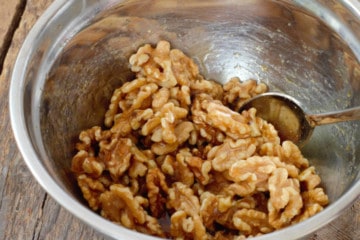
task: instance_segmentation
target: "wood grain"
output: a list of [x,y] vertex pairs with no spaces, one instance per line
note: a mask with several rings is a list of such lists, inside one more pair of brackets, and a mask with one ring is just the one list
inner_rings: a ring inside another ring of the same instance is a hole
[[[105,239],[102,235],[75,218],[57,203],[39,186],[27,168],[16,146],[11,130],[8,106],[8,92],[12,67],[20,47],[31,27],[47,7],[51,4],[52,0],[2,0],[0,11],[0,40],[1,52],[5,57],[4,66],[1,72],[0,79],[0,168],[0,239]],[[360,198],[337,219],[311,236],[310,240],[347,240],[360,239]],[[18,26],[14,35],[9,30],[12,26]],[[19,13],[20,8],[21,19],[15,15]],[[20,4],[24,4],[22,10]]]
[[17,27],[25,5],[25,0],[5,0],[5,3],[3,3],[3,7],[0,8],[0,41],[0,73],[3,67],[3,62],[12,39],[14,31]]
[[[52,199],[37,183],[29,171],[17,149],[11,130],[8,107],[8,92],[12,67],[15,61],[19,49],[27,34],[35,22],[43,12],[52,2],[51,0],[28,0],[24,9],[21,20],[11,40],[11,44],[8,49],[1,49],[7,52],[3,69],[0,76],[0,133],[1,131],[0,144],[1,148],[0,153],[0,239],[98,239],[104,239],[101,235],[75,218]],[[1,12],[4,12],[3,6],[18,6],[14,0],[6,0],[7,3],[2,4]],[[12,22],[0,20],[1,29],[11,26]],[[16,11],[13,10],[10,14],[16,15]],[[4,35],[0,37],[4,40],[7,36]]]

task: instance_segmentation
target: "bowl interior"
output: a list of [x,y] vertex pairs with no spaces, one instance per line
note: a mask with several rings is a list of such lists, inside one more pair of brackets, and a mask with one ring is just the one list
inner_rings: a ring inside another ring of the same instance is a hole
[[[104,114],[108,106],[113,90],[134,77],[129,69],[128,58],[140,46],[146,43],[154,44],[160,40],[168,40],[174,48],[179,48],[196,61],[203,76],[224,83],[232,77],[237,76],[244,81],[251,78],[267,83],[272,91],[286,92],[296,98],[304,105],[308,112],[323,112],[342,109],[360,105],[359,91],[360,87],[360,65],[347,43],[336,33],[323,22],[308,11],[286,1],[265,1],[261,0],[245,1],[175,1],[119,1],[112,3],[112,7],[93,15],[77,19],[73,25],[85,19],[86,24],[65,32],[65,41],[54,39],[48,54],[41,54],[33,58],[33,66],[48,70],[46,77],[35,70],[27,72],[28,81],[26,86],[24,107],[32,118],[27,122],[42,163],[60,186],[74,198],[83,201],[70,169],[71,161],[74,151],[74,145],[81,130],[97,125],[102,125]],[[304,154],[317,169],[332,203],[338,199],[359,179],[360,153],[360,122],[348,122],[316,128],[313,137],[303,150]]]

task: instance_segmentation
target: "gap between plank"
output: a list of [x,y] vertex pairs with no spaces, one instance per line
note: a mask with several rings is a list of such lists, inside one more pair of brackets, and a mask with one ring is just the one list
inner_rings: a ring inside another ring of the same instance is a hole
[[4,39],[3,46],[1,46],[0,59],[0,74],[2,73],[4,65],[4,61],[7,54],[11,45],[12,40],[15,33],[20,24],[21,19],[23,14],[24,13],[27,2],[27,0],[22,0],[18,5],[16,8],[16,11],[9,27]]

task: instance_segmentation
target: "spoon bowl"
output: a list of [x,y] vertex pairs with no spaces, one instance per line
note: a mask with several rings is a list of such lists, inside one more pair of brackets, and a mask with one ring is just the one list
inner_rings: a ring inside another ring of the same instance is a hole
[[360,107],[356,107],[343,110],[319,114],[309,114],[304,111],[302,105],[294,98],[284,93],[268,92],[257,96],[248,100],[240,109],[240,111],[251,108],[255,108],[257,111],[257,116],[262,118],[274,125],[278,132],[279,136],[282,141],[287,140],[291,140],[300,147],[304,146],[310,138],[316,126],[352,120],[360,120]]

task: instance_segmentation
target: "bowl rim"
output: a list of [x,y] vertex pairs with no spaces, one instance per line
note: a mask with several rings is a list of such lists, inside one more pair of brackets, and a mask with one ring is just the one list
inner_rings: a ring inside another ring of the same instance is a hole
[[[65,11],[77,0],[55,0],[37,21],[32,28],[25,39],[19,52],[12,71],[9,93],[9,109],[11,125],[18,148],[28,168],[34,177],[44,190],[61,206],[80,220],[106,236],[113,238],[124,238],[144,240],[158,239],[158,238],[137,232],[118,225],[102,217],[85,206],[77,200],[69,195],[66,190],[60,187],[41,163],[40,164],[39,155],[34,148],[29,134],[29,130],[26,123],[24,111],[24,99],[26,71],[29,60],[34,53],[31,49],[32,44],[38,37],[41,32],[49,21],[60,12]],[[340,215],[342,211],[351,205],[357,198],[360,192],[360,182],[358,179],[340,198],[333,202],[321,212],[310,218],[302,222],[286,228],[259,237],[253,238],[258,240],[275,239],[297,239],[309,235],[327,224]],[[119,1],[111,0],[107,2],[121,2]],[[90,0],[83,2],[96,2]],[[299,0],[293,2],[303,2]]]

